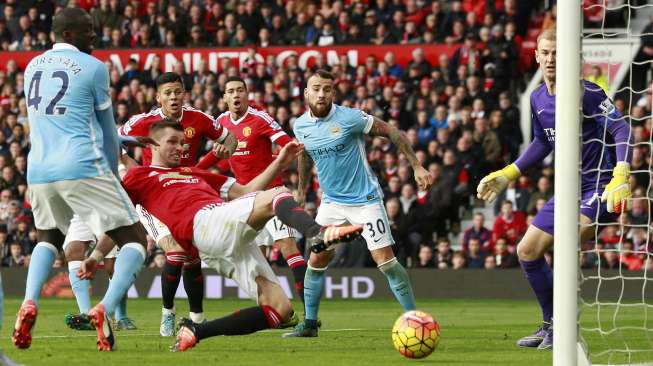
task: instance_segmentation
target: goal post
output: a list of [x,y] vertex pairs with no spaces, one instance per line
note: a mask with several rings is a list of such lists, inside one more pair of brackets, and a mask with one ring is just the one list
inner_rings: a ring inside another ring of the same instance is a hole
[[555,230],[554,241],[554,294],[553,327],[554,334],[553,345],[553,366],[577,365],[578,321],[578,299],[579,227],[578,223],[579,213],[580,184],[579,173],[581,118],[581,31],[582,25],[581,0],[565,0],[558,3],[556,34],[556,81],[555,160],[554,171],[555,200],[554,221]]

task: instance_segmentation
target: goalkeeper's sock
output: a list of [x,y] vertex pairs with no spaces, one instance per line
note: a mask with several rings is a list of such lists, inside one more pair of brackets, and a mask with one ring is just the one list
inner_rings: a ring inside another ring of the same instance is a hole
[[45,242],[39,242],[33,250],[28,270],[25,295],[25,300],[31,300],[38,305],[39,296],[43,285],[47,280],[58,251],[53,244]]
[[197,323],[203,321],[203,308],[204,286],[204,280],[201,267],[201,262],[199,258],[195,258],[190,262],[184,264],[183,276],[184,288],[188,297],[189,307],[190,313],[195,313],[193,321]]
[[304,280],[306,273],[307,267],[305,261],[300,252],[297,252],[289,255],[285,258],[287,263],[293,274],[295,282],[295,289],[303,304],[304,302]]
[[322,227],[314,221],[314,219],[309,215],[294,201],[293,196],[289,193],[281,193],[274,198],[272,203],[275,214],[283,223],[295,229],[309,238],[318,234]]
[[243,335],[252,333],[260,330],[279,327],[281,316],[272,308],[268,306],[257,306],[239,310],[228,316],[203,323],[194,325],[194,333],[198,340],[219,335]]
[[132,284],[142,267],[146,256],[145,248],[140,243],[132,242],[122,246],[116,260],[114,273],[106,293],[101,302],[104,306],[107,313],[114,313],[117,306]]
[[180,282],[183,265],[187,258],[186,252],[168,252],[166,255],[166,262],[164,265],[161,277],[162,299],[163,307],[167,309],[174,309],[174,298]]
[[82,261],[68,261],[69,276],[70,284],[78,305],[80,313],[84,314],[88,314],[91,307],[91,300],[89,292],[90,285],[90,281],[86,279],[81,279],[77,276],[77,272],[81,266]]
[[306,273],[304,281],[305,316],[307,324],[317,324],[319,306],[326,279],[326,268],[312,268],[309,263]]
[[553,311],[553,277],[552,272],[544,257],[534,261],[527,261],[521,260],[520,263],[526,274],[526,276],[537,298],[542,310],[544,322],[551,322]]
[[411,284],[406,269],[398,262],[396,258],[392,258],[392,259],[378,266],[379,270],[387,277],[391,290],[404,309],[404,311],[416,310],[416,304]]

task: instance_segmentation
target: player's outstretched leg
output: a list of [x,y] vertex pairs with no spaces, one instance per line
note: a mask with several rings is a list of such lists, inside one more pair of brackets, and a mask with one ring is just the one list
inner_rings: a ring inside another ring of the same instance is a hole
[[379,269],[386,277],[389,283],[391,289],[396,298],[402,306],[405,312],[406,311],[416,310],[416,305],[414,295],[407,271],[396,259],[390,246],[374,250],[371,253],[377,264]]
[[278,240],[275,242],[279,247],[282,254],[293,274],[295,289],[300,300],[304,303],[304,280],[307,268],[306,262],[300,251],[298,250],[296,242],[292,237]]
[[170,349],[174,352],[182,352],[192,348],[203,339],[220,335],[244,335],[271,328],[277,328],[281,322],[288,319],[293,311],[289,300],[279,285],[262,276],[257,276],[256,281],[260,295],[258,299],[259,306],[239,310],[228,316],[198,324],[186,319],[180,320],[180,327],[175,343]]
[[547,349],[551,348],[553,331],[551,323],[553,311],[553,276],[551,270],[544,257],[544,252],[553,244],[553,236],[532,225],[531,225],[519,244],[517,250],[521,265],[542,309],[543,321],[542,325],[532,334],[524,337],[517,341],[517,345],[521,347],[535,347],[543,349]]
[[201,323],[205,321],[203,310],[204,284],[204,279],[201,267],[201,261],[198,256],[193,258],[189,258],[184,264],[182,278],[183,276],[184,287],[188,297],[189,307],[190,312],[189,313],[190,320],[196,323]]
[[50,242],[56,243],[61,246],[64,238],[61,232],[56,230],[39,230],[39,237],[40,241],[34,249],[32,255],[28,271],[25,298],[20,308],[18,313],[12,338],[14,345],[19,348],[30,348],[32,338],[31,331],[37,317],[37,305],[40,293],[43,285],[47,280],[58,251],[56,246]]

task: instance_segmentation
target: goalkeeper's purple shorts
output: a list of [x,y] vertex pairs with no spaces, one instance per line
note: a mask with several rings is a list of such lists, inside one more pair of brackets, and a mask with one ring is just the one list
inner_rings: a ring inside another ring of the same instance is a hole
[[[580,214],[590,218],[592,222],[601,224],[616,223],[618,215],[607,211],[607,204],[601,201],[601,197],[603,190],[602,188],[599,190],[589,190],[582,193],[582,197],[580,209]],[[549,201],[543,206],[532,221],[532,225],[554,236],[554,197],[551,197]]]

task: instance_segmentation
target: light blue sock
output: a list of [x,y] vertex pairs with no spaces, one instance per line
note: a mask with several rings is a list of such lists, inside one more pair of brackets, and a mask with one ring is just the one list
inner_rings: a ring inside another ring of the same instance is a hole
[[33,300],[37,305],[43,284],[47,281],[58,251],[54,245],[46,242],[39,242],[33,250],[28,271],[25,296],[25,300]]
[[109,284],[107,291],[101,302],[104,306],[107,314],[113,314],[122,298],[126,294],[142,267],[145,259],[145,249],[140,243],[126,243],[120,250],[115,263],[115,267],[113,277]]
[[327,268],[315,268],[310,266],[309,264],[305,275],[304,284],[305,316],[307,323],[317,323],[319,306],[325,284],[326,276],[325,276]]
[[117,306],[115,312],[115,320],[121,320],[127,318],[127,293],[125,293],[125,294],[120,301]]
[[70,283],[78,305],[80,313],[84,314],[88,313],[91,307],[91,300],[89,291],[90,287],[90,281],[86,279],[81,279],[77,277],[77,272],[81,265],[81,261],[68,261],[69,277]]
[[416,310],[416,304],[411,284],[406,269],[394,258],[378,266],[379,270],[387,277],[391,290],[404,309],[404,311]]

